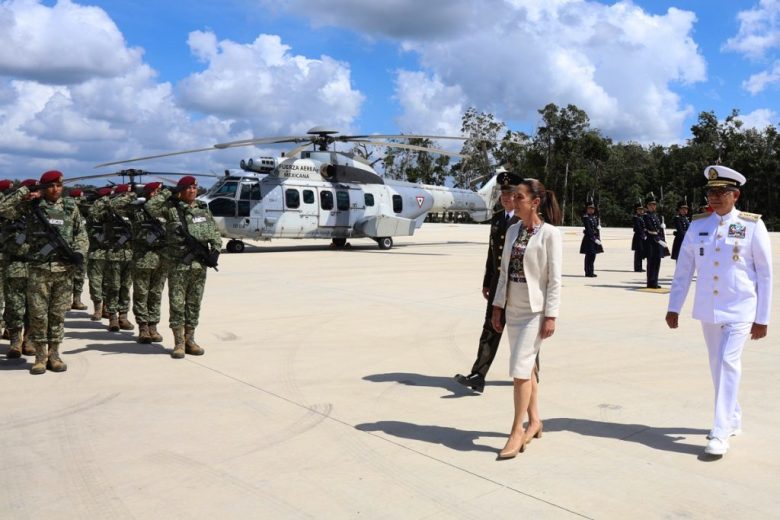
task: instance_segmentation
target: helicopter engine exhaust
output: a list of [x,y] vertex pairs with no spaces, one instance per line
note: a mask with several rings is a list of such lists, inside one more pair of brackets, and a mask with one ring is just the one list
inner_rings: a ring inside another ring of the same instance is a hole
[[245,171],[248,171],[267,174],[272,172],[277,165],[276,160],[272,157],[258,157],[256,158],[250,158],[246,161],[242,159],[240,162],[240,168]]

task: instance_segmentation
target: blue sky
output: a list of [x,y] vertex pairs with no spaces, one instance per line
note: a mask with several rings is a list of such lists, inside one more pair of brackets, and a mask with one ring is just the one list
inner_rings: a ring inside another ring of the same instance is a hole
[[[738,107],[747,126],[779,124],[780,46],[780,0],[701,0],[613,2],[578,0],[389,0],[226,0],[218,2],[142,1],[70,1],[0,0],[0,176],[22,178],[56,167],[71,175],[89,173],[95,163],[251,137],[299,133],[318,123],[346,132],[458,134],[461,114],[470,106],[493,113],[512,129],[532,133],[539,120],[535,111],[549,102],[578,105],[589,113],[593,125],[615,140],[666,144],[685,141],[699,112],[713,110],[721,120]],[[248,156],[276,152],[269,149],[245,149],[143,164],[146,168],[218,170]]]

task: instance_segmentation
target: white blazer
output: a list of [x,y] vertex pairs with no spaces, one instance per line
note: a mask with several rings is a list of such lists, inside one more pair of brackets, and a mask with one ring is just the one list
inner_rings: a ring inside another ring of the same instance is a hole
[[[559,312],[562,274],[562,235],[556,227],[547,223],[543,223],[539,230],[528,242],[523,261],[524,272],[529,293],[529,300],[532,312],[543,312],[544,317],[557,317]],[[519,234],[524,222],[520,221],[513,225],[507,230],[501,263],[499,279],[493,303],[494,306],[505,308],[508,289],[508,268],[513,245]]]

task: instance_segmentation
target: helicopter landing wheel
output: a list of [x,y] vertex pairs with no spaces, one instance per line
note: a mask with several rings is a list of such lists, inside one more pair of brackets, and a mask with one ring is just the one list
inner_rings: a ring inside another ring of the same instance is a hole
[[230,240],[227,244],[226,248],[228,252],[233,253],[240,253],[244,251],[245,245],[242,241],[238,240]]
[[345,238],[333,238],[332,241],[332,247],[334,248],[341,249],[346,247],[347,245],[347,239]]
[[375,239],[378,243],[379,249],[383,250],[387,250],[391,249],[393,245],[393,241],[391,237],[380,237]]

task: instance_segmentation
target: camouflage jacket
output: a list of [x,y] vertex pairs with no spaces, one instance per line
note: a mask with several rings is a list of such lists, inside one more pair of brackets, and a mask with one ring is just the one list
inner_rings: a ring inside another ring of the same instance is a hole
[[136,202],[132,219],[133,231],[133,266],[140,269],[156,269],[162,265],[163,249],[167,246],[166,223],[165,219],[152,216],[147,207],[147,201],[140,205]]
[[193,260],[190,262],[182,263],[190,254],[183,237],[183,231],[179,213],[181,212],[187,224],[187,231],[201,244],[217,249],[221,249],[221,237],[211,212],[206,203],[196,200],[189,204],[182,202],[171,194],[170,190],[164,189],[145,204],[151,216],[165,220],[166,230],[166,246],[163,254],[171,261],[171,267],[175,269],[200,268],[205,268],[199,261]]
[[[9,278],[26,278],[28,274],[27,264],[28,260],[27,255],[29,251],[29,244],[27,241],[27,226],[26,221],[27,217],[23,215],[19,218],[13,221],[5,218],[0,218],[0,250],[5,271],[5,276]],[[10,193],[6,195],[0,195],[0,201],[4,200]]]
[[106,260],[128,262],[132,260],[132,226],[131,222],[132,208],[131,204],[137,196],[133,193],[125,193],[117,196],[112,199],[108,198],[98,199],[90,211],[90,217],[96,221],[101,223],[106,245]]
[[[66,271],[71,265],[57,258],[56,253],[52,251],[47,252],[50,241],[46,234],[46,226],[35,217],[33,207],[35,200],[25,200],[30,191],[27,187],[22,187],[0,201],[0,216],[10,220],[16,220],[22,217],[26,217],[27,227],[26,243],[30,245],[27,255],[30,259],[30,265],[35,267],[48,269],[54,272]],[[85,223],[73,199],[61,198],[55,202],[50,202],[41,197],[37,202],[43,215],[51,225],[76,253],[86,256],[88,248],[88,240],[85,228]]]

